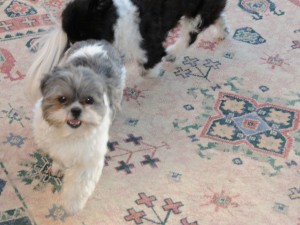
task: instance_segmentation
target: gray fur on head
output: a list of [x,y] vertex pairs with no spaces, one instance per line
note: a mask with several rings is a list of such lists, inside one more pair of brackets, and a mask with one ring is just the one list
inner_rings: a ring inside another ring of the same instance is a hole
[[[41,83],[41,90],[43,97],[42,103],[43,115],[46,121],[50,124],[59,126],[59,122],[54,119],[50,116],[53,112],[61,109],[70,110],[68,107],[75,103],[85,112],[85,108],[91,109],[101,116],[105,113],[105,109],[103,97],[105,92],[109,101],[109,106],[114,115],[116,110],[120,108],[125,82],[125,78],[126,74],[123,61],[118,51],[111,46],[107,41],[98,41],[90,40],[76,43],[67,51],[64,62],[59,66],[55,68],[44,77]],[[91,96],[94,104],[86,104],[86,99]],[[59,97],[65,97],[66,101],[62,104]]]

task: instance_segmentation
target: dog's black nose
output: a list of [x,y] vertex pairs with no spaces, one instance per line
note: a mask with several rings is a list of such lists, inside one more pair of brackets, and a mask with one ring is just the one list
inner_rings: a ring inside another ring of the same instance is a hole
[[78,107],[75,107],[71,109],[72,116],[76,118],[78,118],[81,114],[82,110]]

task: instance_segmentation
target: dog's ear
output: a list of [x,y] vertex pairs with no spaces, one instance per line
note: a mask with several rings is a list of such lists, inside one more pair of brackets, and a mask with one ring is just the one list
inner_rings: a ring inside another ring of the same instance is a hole
[[41,79],[40,89],[43,96],[45,96],[46,90],[49,83],[49,81],[51,78],[52,77],[50,73],[46,73],[48,74],[45,74],[42,80]]
[[49,72],[44,75],[42,81],[41,79],[40,88],[41,92],[44,97],[45,95],[45,94],[48,90],[50,82],[51,84],[54,78],[62,69],[59,67],[55,67],[52,69],[53,70]]
[[106,9],[112,4],[112,0],[91,0],[89,4],[89,8],[88,6],[89,11],[102,11]]

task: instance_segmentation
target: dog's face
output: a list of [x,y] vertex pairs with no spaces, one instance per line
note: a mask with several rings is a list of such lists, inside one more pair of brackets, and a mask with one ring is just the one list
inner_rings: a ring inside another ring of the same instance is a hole
[[113,6],[112,0],[75,0],[68,3],[62,14],[62,26],[65,32],[67,33],[69,41],[73,43],[79,41],[90,39],[105,40],[112,42],[114,37],[113,30],[113,26],[116,21],[117,17],[116,9]]
[[50,73],[46,75],[41,84],[41,89],[43,97],[42,102],[42,108],[43,118],[47,121],[50,126],[67,129],[86,129],[100,125],[104,116],[108,109],[109,105],[106,94],[106,89],[100,79],[92,70],[81,67],[67,67],[65,68],[56,68]]

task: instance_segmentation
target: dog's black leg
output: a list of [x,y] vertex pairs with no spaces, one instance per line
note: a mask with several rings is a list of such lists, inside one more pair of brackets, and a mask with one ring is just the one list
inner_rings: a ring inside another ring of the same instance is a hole
[[161,76],[161,72],[159,63],[161,60],[166,54],[165,50],[162,44],[157,44],[156,46],[152,46],[153,48],[151,49],[147,49],[147,54],[148,62],[143,65],[145,70],[144,69],[144,73],[142,75],[149,78],[156,78],[160,76]]

